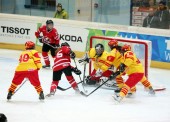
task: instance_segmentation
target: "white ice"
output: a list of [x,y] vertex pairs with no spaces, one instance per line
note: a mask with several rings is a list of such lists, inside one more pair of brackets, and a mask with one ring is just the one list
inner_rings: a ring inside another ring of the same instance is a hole
[[[0,113],[4,113],[7,117],[9,122],[170,122],[170,74],[170,70],[157,69],[153,68],[150,69],[149,78],[152,83],[155,87],[166,87],[166,91],[160,91],[156,93],[156,96],[151,96],[144,90],[142,86],[138,85],[137,87],[138,89],[136,94],[134,98],[127,98],[119,104],[115,104],[115,103],[112,97],[113,93],[113,90],[100,89],[98,90],[88,97],[86,97],[76,94],[72,89],[65,91],[57,91],[55,96],[51,98],[47,99],[43,102],[39,101],[38,96],[36,92],[29,82],[26,82],[23,86],[12,98],[10,102],[6,101],[7,92],[14,74],[15,69],[18,63],[18,59],[21,51],[8,50],[4,49],[0,49]],[[49,90],[52,79],[52,70],[41,69],[39,73],[40,78],[43,89],[45,94],[49,93]],[[60,86],[65,88],[69,86],[64,74],[62,78],[59,85]],[[80,82],[79,77],[74,75],[77,82]],[[95,88],[86,88],[89,92]],[[83,72],[83,67],[78,65],[82,70]],[[79,85],[81,89],[82,90],[81,84]],[[73,63],[74,67],[74,61]]]

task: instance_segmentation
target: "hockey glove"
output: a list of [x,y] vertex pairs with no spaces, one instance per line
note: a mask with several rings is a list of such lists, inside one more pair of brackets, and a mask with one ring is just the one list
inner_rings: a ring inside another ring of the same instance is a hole
[[61,46],[58,44],[54,46],[55,51],[56,50]]
[[122,73],[125,71],[126,65],[122,63],[121,62],[119,71]]
[[75,67],[76,68],[72,68],[72,70],[76,75],[80,75],[81,73],[81,71]]
[[40,43],[44,43],[43,42],[44,37],[43,36],[39,36],[38,39]]
[[89,59],[87,53],[86,53],[82,59],[78,60],[79,63],[82,63],[82,65],[89,63],[90,60]]
[[71,59],[75,59],[76,55],[72,50],[70,54]]
[[120,73],[120,71],[116,71],[116,72],[112,74],[109,76],[109,80],[114,80],[112,79],[116,78],[116,75],[117,77]]

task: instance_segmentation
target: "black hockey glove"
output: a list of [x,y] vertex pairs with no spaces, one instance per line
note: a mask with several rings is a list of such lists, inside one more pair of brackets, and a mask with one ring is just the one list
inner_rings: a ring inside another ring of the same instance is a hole
[[76,75],[80,75],[81,73],[81,71],[75,67],[76,68],[72,68],[72,70]]
[[56,50],[61,46],[58,44],[54,46],[55,51]]
[[39,36],[38,39],[40,43],[43,43],[44,37],[43,36]]
[[126,65],[122,63],[121,62],[119,70],[122,74],[125,70]]
[[71,59],[75,59],[76,55],[72,50],[70,54]]

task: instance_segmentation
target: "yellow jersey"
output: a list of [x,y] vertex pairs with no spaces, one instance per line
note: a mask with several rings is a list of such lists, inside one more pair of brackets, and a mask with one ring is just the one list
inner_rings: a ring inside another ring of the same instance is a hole
[[107,59],[111,64],[112,65],[117,68],[118,68],[118,67],[120,64],[123,57],[119,51],[115,48],[109,53],[109,54],[107,58]]
[[132,51],[128,51],[124,53],[123,58],[121,61],[121,63],[124,63],[127,67],[125,71],[128,75],[135,73],[144,73],[144,69],[141,62],[139,60],[136,56]]
[[104,71],[109,70],[107,69],[111,66],[107,60],[108,52],[104,51],[100,57],[99,58],[96,54],[95,48],[91,48],[89,52],[89,57],[92,59],[94,68],[96,70],[101,69],[104,73]]
[[20,56],[19,61],[19,63],[16,69],[16,71],[31,71],[39,69],[42,67],[42,64],[40,60],[40,55],[39,57],[38,51],[34,50],[25,50],[27,51],[23,51]]

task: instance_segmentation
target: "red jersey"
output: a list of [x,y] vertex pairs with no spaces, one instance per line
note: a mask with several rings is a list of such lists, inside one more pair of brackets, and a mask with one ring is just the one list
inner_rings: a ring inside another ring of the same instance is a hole
[[71,61],[70,56],[70,51],[71,51],[70,47],[66,46],[62,46],[56,54],[53,67],[53,71],[57,71],[65,68],[72,65],[70,65]]
[[58,45],[60,40],[59,37],[59,35],[56,29],[54,27],[51,31],[47,31],[46,25],[42,26],[37,30],[39,31],[35,32],[35,36],[38,38],[38,36],[39,38],[41,31],[45,39],[46,38],[47,38],[50,44],[54,44]]

